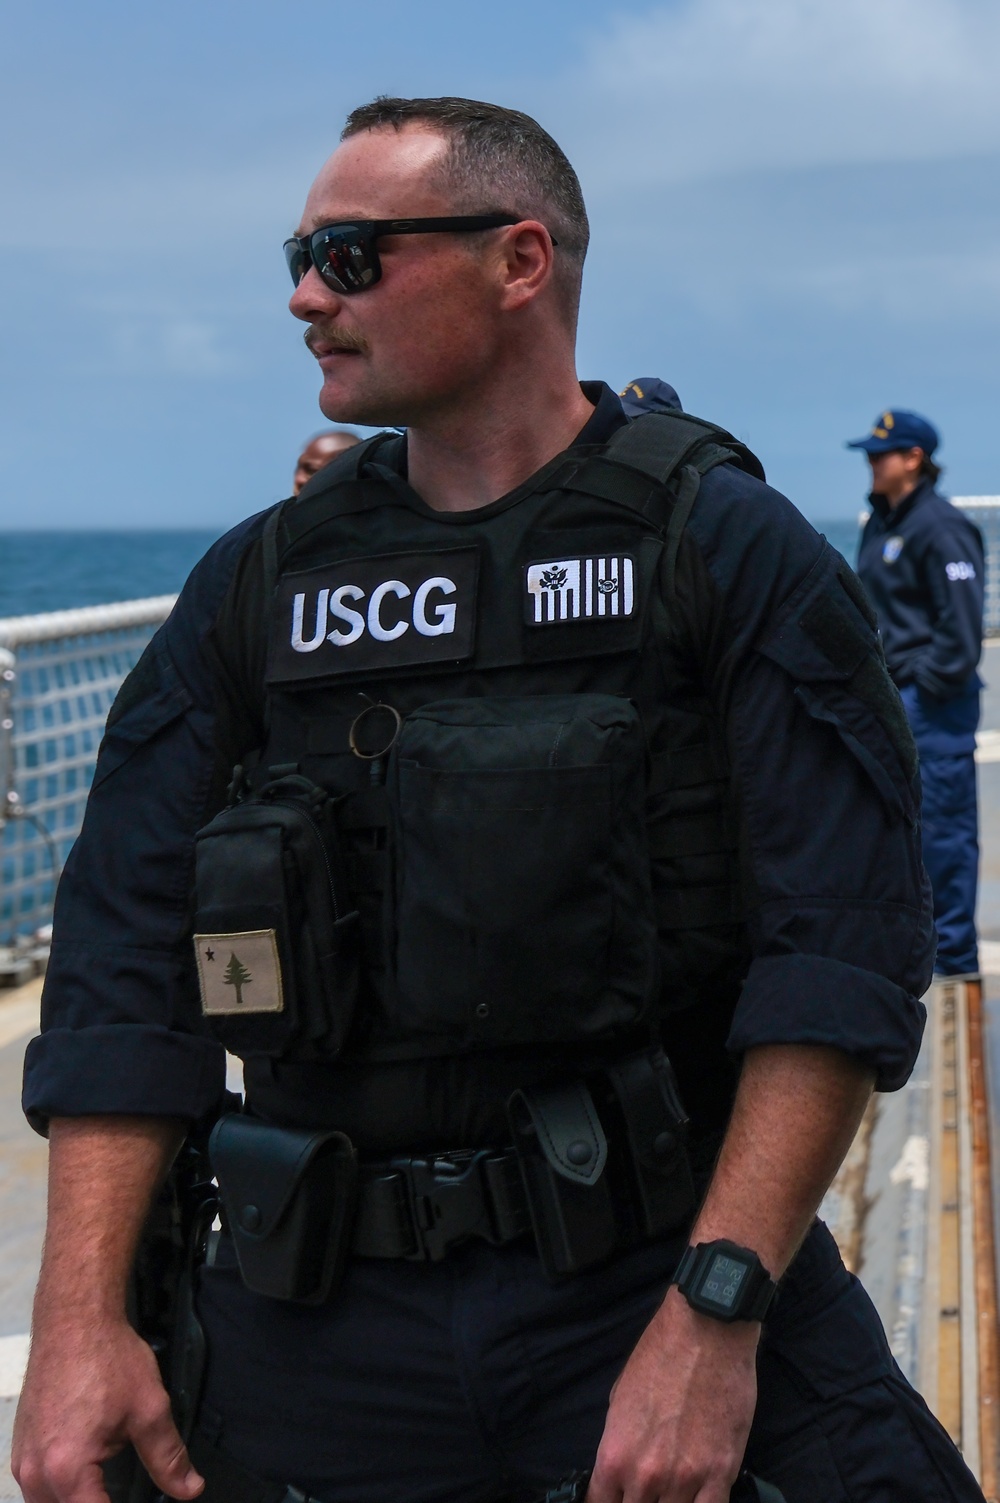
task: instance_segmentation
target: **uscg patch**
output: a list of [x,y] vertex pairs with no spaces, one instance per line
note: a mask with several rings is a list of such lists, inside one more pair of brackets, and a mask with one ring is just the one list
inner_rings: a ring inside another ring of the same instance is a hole
[[466,659],[474,652],[479,549],[469,547],[422,553],[404,553],[348,560],[283,577],[276,592],[271,634],[268,679],[279,682],[355,672],[393,670],[407,666]]
[[884,542],[882,550],[882,557],[885,563],[891,565],[898,559],[903,550],[905,539],[899,535],[893,535]]
[[635,612],[635,570],[633,557],[626,554],[578,557],[530,563],[525,568],[525,618],[529,626],[607,618],[630,618]]
[[276,934],[274,929],[234,933],[194,935],[203,1013],[208,1016],[281,1012],[285,1009]]

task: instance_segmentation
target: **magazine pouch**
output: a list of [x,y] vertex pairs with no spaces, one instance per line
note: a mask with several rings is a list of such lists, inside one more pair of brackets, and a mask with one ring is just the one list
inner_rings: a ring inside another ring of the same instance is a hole
[[525,1186],[538,1253],[547,1277],[555,1281],[606,1261],[621,1246],[609,1178],[605,1172],[608,1156],[607,1140],[587,1084],[578,1081],[568,1085],[515,1091],[508,1102],[508,1114]]
[[308,1059],[333,1059],[342,1049],[351,1026],[357,991],[357,915],[349,904],[334,816],[334,803],[324,790],[302,776],[289,775],[268,781],[254,797],[241,799],[218,815],[196,836],[196,915],[194,939],[203,1013],[214,1035],[235,1055],[260,1054]]
[[398,1031],[464,1049],[549,1042],[587,1042],[633,1026],[645,1016],[658,990],[658,959],[645,814],[647,746],[639,713],[629,699],[604,693],[457,699],[429,704],[407,716],[393,752],[388,783],[393,879],[389,945]]
[[250,1290],[270,1298],[317,1305],[327,1300],[339,1281],[349,1252],[357,1200],[358,1166],[351,1140],[337,1131],[311,1131],[279,1127],[249,1116],[228,1113],[217,1122],[210,1137],[209,1154],[219,1184],[226,1225],[232,1237],[242,1280]]
[[601,1109],[614,1152],[614,1168],[620,1164],[628,1187],[627,1203],[634,1232],[641,1240],[662,1236],[690,1223],[696,1205],[695,1190],[687,1145],[689,1123],[669,1060],[658,1046],[624,1059],[602,1071]]

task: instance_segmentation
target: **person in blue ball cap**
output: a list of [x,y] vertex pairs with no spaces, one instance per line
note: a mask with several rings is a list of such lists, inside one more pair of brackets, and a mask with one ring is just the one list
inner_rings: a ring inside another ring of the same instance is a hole
[[677,392],[671,384],[657,377],[639,377],[631,381],[619,394],[623,410],[628,418],[638,417],[648,412],[681,411],[682,405]]
[[974,749],[980,710],[980,680],[976,669],[981,655],[984,590],[984,548],[979,529],[935,489],[942,470],[934,459],[940,436],[928,420],[910,410],[890,409],[881,412],[869,434],[846,445],[866,453],[872,474],[871,516],[863,530],[857,569],[877,613],[889,670],[900,691],[919,751],[923,794],[922,856],[932,884],[938,942],[936,970],[941,975],[971,975],[979,971],[975,915],[979,853]]

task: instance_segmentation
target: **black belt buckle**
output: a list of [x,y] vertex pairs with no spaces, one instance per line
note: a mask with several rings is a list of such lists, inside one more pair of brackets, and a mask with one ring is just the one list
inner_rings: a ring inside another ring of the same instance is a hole
[[495,1240],[482,1173],[482,1164],[489,1155],[488,1149],[474,1152],[451,1154],[428,1159],[414,1157],[392,1162],[392,1168],[401,1172],[407,1184],[414,1226],[419,1246],[416,1251],[407,1255],[410,1261],[441,1261],[455,1243],[471,1237]]

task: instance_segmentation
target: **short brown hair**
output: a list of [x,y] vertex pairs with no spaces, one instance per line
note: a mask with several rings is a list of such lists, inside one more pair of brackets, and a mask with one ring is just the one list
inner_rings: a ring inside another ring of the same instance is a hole
[[454,97],[405,99],[381,96],[349,113],[341,140],[369,129],[390,126],[397,130],[410,123],[428,125],[448,138],[447,187],[454,193],[456,208],[479,213],[513,213],[542,221],[558,243],[557,273],[575,312],[589,238],[589,222],[577,175],[561,147],[533,118],[519,111],[489,103]]

